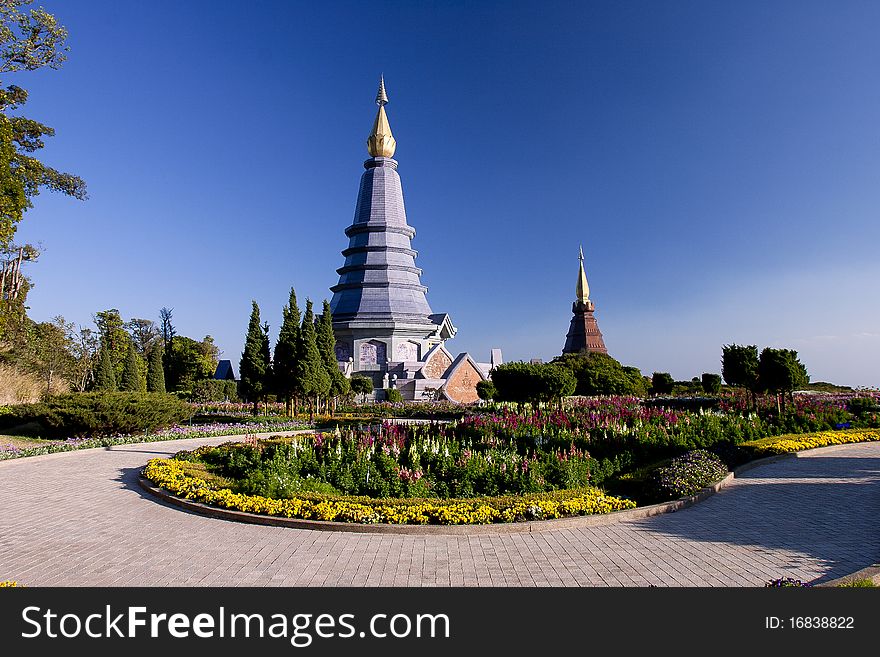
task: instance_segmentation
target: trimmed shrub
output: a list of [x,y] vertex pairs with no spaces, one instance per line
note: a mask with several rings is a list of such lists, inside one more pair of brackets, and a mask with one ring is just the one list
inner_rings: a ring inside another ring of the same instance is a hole
[[718,481],[728,474],[727,467],[719,457],[705,450],[692,450],[679,457],[674,458],[668,466],[658,468],[648,477],[647,493],[657,500],[676,499],[696,494],[703,488]]
[[191,391],[190,400],[195,403],[218,402],[223,402],[227,401],[234,402],[238,401],[237,388],[237,381],[229,380],[208,379],[195,382]]
[[191,416],[189,407],[172,395],[157,393],[94,392],[63,395],[50,398],[44,402],[12,407],[12,412],[2,417],[2,425],[10,426],[32,422],[40,424],[46,437],[61,438],[83,435],[101,435],[150,431],[180,422]]
[[403,401],[402,396],[399,390],[395,388],[385,389],[385,396],[386,400],[390,403],[397,403]]

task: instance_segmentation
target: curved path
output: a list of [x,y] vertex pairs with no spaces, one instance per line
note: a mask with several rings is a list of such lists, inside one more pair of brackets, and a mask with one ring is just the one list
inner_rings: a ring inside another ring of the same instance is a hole
[[509,585],[516,586],[762,586],[767,580],[787,576],[809,581],[827,581],[880,562],[880,442],[817,450],[751,469],[708,500],[676,513],[596,527],[547,531],[530,534],[463,536],[419,536],[325,532],[243,524],[198,516],[161,503],[139,490],[137,474],[149,458],[223,440],[214,438],[131,445],[0,462],[0,579],[14,579],[25,585],[146,586],[382,585],[387,586]]

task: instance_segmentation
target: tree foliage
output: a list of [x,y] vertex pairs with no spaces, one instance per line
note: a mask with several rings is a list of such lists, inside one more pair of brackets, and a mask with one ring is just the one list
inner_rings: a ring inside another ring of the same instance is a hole
[[103,346],[100,349],[97,369],[95,373],[95,390],[105,392],[112,392],[117,390],[117,380],[115,371],[109,349]]
[[553,362],[564,366],[573,373],[577,381],[576,388],[574,394],[585,396],[608,395],[625,395],[644,396],[647,392],[643,377],[640,371],[635,367],[623,366],[614,358],[605,354],[588,352],[576,354],[565,354],[557,358]]
[[350,380],[351,391],[362,396],[362,401],[365,401],[366,395],[370,394],[374,391],[374,387],[372,379],[363,375],[353,375]]
[[709,395],[716,395],[720,393],[721,389],[721,376],[714,373],[703,373],[701,377],[701,385],[704,392]]
[[496,390],[495,400],[521,404],[554,401],[570,395],[576,390],[577,380],[569,369],[557,363],[541,364],[518,362],[501,364],[492,370],[491,378]]
[[675,384],[673,377],[668,372],[653,372],[651,380],[651,388],[653,394],[664,395],[671,393]]
[[758,367],[759,359],[757,346],[753,345],[746,346],[731,344],[722,346],[722,375],[726,383],[731,386],[742,387],[752,392],[757,391],[758,379]]
[[128,352],[119,385],[119,390],[123,392],[146,392],[146,380],[143,369],[143,361],[137,350],[134,342],[129,342]]
[[318,322],[316,332],[316,339],[321,357],[330,380],[330,386],[329,395],[334,398],[346,395],[350,392],[350,385],[348,379],[339,368],[336,356],[336,343],[332,325],[332,317],[329,300],[324,299],[322,309],[322,314]]
[[494,385],[491,380],[484,380],[478,382],[476,385],[476,391],[479,398],[484,401],[488,401],[493,399],[496,396],[497,392]]
[[760,354],[758,366],[758,379],[760,388],[776,395],[778,405],[781,397],[782,406],[780,410],[785,411],[785,393],[791,393],[799,387],[809,382],[809,378],[806,368],[799,360],[797,351],[786,349],[778,349],[766,347]]
[[164,373],[164,369],[162,361],[163,357],[163,350],[155,343],[149,353],[146,387],[148,392],[165,393],[166,389]]
[[259,401],[268,393],[269,381],[271,374],[267,332],[261,324],[259,308],[256,301],[252,301],[252,312],[249,321],[244,350],[242,354],[240,366],[240,391],[244,398],[254,405],[254,413],[256,414]]
[[291,288],[288,303],[282,310],[282,321],[274,352],[273,369],[275,380],[275,390],[279,397],[285,400],[288,415],[292,414],[292,403],[294,398],[302,397],[302,390],[298,389],[297,367],[299,355],[300,312],[298,308],[295,290]]
[[318,348],[312,302],[308,298],[299,336],[299,345],[298,349],[300,356],[297,365],[297,386],[310,401],[310,407],[313,412],[319,398],[326,396],[329,392],[331,387],[331,381]]

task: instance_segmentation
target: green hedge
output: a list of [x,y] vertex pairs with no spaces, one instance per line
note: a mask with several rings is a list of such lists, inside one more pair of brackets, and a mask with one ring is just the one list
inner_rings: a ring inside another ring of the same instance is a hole
[[190,417],[191,413],[189,406],[171,394],[155,393],[92,392],[54,396],[35,404],[26,404],[9,407],[11,412],[0,417],[0,426],[9,427],[34,422],[41,426],[43,438],[66,438],[79,435],[104,435],[150,431],[176,424]]

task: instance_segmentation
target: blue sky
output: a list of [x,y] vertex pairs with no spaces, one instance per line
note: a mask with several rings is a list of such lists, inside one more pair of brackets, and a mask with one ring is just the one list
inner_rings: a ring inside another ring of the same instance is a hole
[[880,4],[873,2],[349,2],[44,0],[70,32],[70,59],[60,71],[40,71],[7,78],[32,92],[25,113],[56,128],[43,160],[86,179],[91,199],[84,203],[44,192],[21,225],[19,240],[43,243],[44,256],[28,270],[36,285],[28,300],[35,320],[58,315],[86,325],[95,311],[116,307],[127,317],[157,318],[159,307],[173,307],[178,332],[195,338],[212,334],[226,357],[238,362],[253,298],[276,333],[289,288],[320,303],[336,280],[354,208],[379,73],[384,72],[408,215],[432,309],[449,313],[460,332],[449,348],[487,361],[490,347],[502,347],[506,359],[551,358],[562,350],[574,296],[578,244],[583,244],[597,318],[611,355],[646,372],[669,371],[679,380],[719,369],[721,344],[732,342],[796,348],[814,379],[860,386],[880,386],[880,138]]

